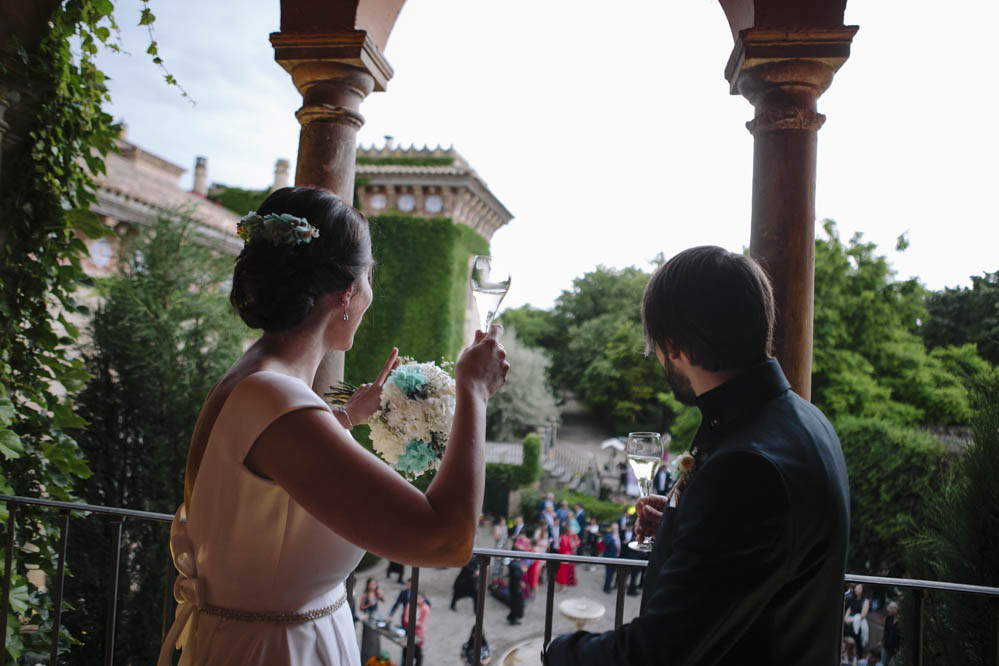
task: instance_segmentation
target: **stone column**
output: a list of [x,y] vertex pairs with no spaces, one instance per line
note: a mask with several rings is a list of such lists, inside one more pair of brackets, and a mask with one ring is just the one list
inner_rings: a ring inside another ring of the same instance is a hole
[[[334,192],[349,203],[353,200],[357,133],[365,121],[359,111],[360,103],[374,90],[383,90],[393,72],[379,50],[363,30],[329,34],[299,33],[275,33],[270,36],[277,62],[288,71],[303,98],[303,105],[296,114],[301,126],[295,183],[299,186],[307,185],[323,187]],[[330,352],[322,362],[313,383],[314,390],[321,395],[330,385],[343,380],[344,356],[343,352]]]
[[814,246],[817,133],[826,118],[816,110],[818,97],[829,87],[836,71],[849,56],[849,48],[856,26],[802,30],[752,29],[741,31],[726,72],[733,93],[743,94],[754,106],[756,115],[747,125],[754,138],[751,233],[750,252],[763,266],[773,281],[777,314],[774,351],[796,393],[810,400],[812,353],[814,278]]

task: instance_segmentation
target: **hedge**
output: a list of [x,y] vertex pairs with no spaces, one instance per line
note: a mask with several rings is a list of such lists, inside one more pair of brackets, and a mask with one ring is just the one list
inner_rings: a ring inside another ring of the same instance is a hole
[[[604,524],[613,522],[632,505],[597,499],[587,494],[566,490],[555,492],[556,507],[561,501],[566,500],[571,508],[577,503],[582,505],[587,517],[596,517],[599,523]],[[528,525],[535,525],[539,519],[539,508],[541,501],[541,491],[532,489],[521,493],[520,513]]]
[[849,475],[851,502],[851,523],[848,570],[855,573],[876,573],[884,562],[891,570],[897,570],[903,562],[903,544],[927,518],[929,508],[936,499],[948,473],[947,458],[939,441],[925,431],[897,426],[872,418],[844,417],[836,420],[835,429],[841,441]]
[[541,445],[540,436],[536,433],[528,433],[523,440],[523,462],[519,465],[507,463],[486,463],[486,482],[504,484],[512,491],[532,484],[540,477],[541,469],[540,457]]
[[376,267],[374,274],[374,299],[357,332],[354,347],[346,354],[345,369],[346,380],[355,384],[372,381],[384,363],[393,346],[398,346],[402,355],[425,361],[455,360],[463,345],[469,259],[472,255],[489,253],[488,243],[474,230],[445,218],[427,218],[392,214],[369,218]]

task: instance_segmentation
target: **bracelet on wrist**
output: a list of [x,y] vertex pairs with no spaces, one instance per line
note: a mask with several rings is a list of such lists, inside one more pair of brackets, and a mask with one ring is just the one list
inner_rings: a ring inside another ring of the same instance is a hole
[[348,424],[348,430],[353,429],[354,425],[347,409],[346,406],[341,405],[340,410],[346,419]]

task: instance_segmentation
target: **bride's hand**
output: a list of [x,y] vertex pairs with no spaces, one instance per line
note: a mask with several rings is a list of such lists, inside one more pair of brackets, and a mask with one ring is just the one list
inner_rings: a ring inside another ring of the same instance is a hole
[[347,401],[343,406],[351,422],[355,425],[367,423],[370,416],[379,409],[382,387],[392,371],[399,366],[400,362],[398,348],[393,348],[385,364],[374,382],[360,385],[353,395]]
[[505,383],[510,366],[506,360],[506,353],[500,341],[503,331],[502,325],[493,323],[488,334],[476,330],[474,343],[464,350],[457,361],[455,369],[456,380],[459,387],[468,386],[476,394],[486,400]]

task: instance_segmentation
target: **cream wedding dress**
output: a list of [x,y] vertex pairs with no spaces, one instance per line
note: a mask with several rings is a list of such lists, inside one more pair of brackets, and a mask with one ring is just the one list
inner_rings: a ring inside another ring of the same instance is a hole
[[[359,666],[360,658],[350,608],[345,602],[344,580],[359,562],[363,552],[328,529],[291,498],[281,487],[252,473],[243,463],[256,438],[278,417],[298,409],[329,409],[323,401],[302,381],[276,372],[260,371],[243,379],[226,399],[211,432],[188,507],[180,506],[171,527],[171,550],[179,575],[174,589],[178,604],[176,618],[162,648],[159,665],[168,666],[175,646],[182,649],[181,665]],[[337,470],[330,470],[330,483],[336,483]]]

